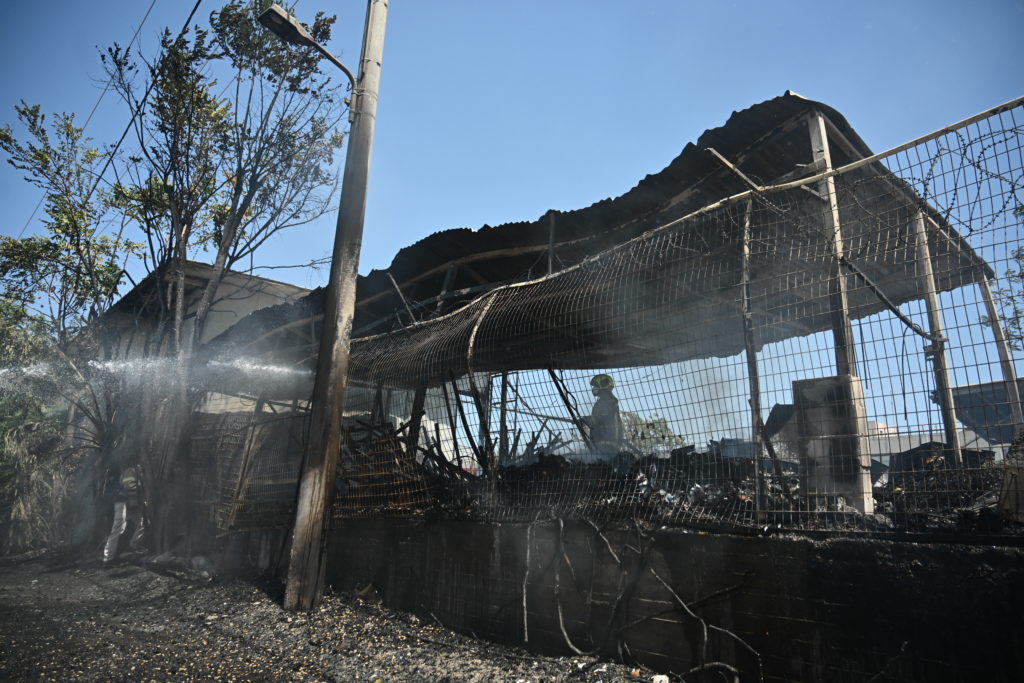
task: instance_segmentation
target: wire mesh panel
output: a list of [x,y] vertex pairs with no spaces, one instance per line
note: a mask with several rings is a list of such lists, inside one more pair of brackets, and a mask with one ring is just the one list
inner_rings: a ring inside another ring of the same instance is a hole
[[301,465],[303,437],[308,424],[307,414],[296,406],[275,405],[263,400],[254,399],[248,402],[248,409],[198,414],[192,440],[190,464],[193,501],[201,507],[200,515],[215,532],[288,526],[293,518],[296,486]]
[[[1018,382],[1024,329],[1022,108],[1019,103],[899,150],[830,170],[829,143],[857,159],[854,147],[815,112],[784,130],[808,135],[799,148],[808,150],[806,178],[764,188],[743,174],[743,163],[725,161],[721,172],[739,174],[752,190],[680,217],[665,209],[668,222],[561,271],[490,290],[456,311],[353,342],[343,450],[337,474],[335,514],[340,517],[443,516],[492,520],[533,519],[546,512],[591,520],[646,520],[672,526],[760,531],[767,527],[857,533],[1015,533],[1021,520],[1020,447],[1012,444],[1023,422]],[[262,523],[259,513],[293,505],[305,418],[300,409],[286,415],[257,406],[220,446],[218,523],[223,529]]]
[[346,417],[348,439],[339,475],[339,516],[437,514],[494,519],[530,519],[543,509],[590,519],[635,518],[682,526],[762,529],[766,525],[858,531],[1014,531],[1015,504],[1006,502],[1004,472],[1022,419],[1018,384],[1024,291],[1020,230],[1024,206],[1019,105],[888,156],[777,188],[760,188],[657,229],[553,275],[493,290],[455,312],[387,334],[359,339],[353,344],[352,377],[362,387],[364,409]]

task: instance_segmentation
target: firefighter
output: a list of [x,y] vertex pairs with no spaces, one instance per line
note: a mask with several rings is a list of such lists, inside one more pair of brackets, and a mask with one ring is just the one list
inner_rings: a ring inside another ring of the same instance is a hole
[[592,408],[591,416],[586,420],[590,433],[590,438],[595,454],[609,458],[618,454],[622,447],[624,430],[618,407],[618,400],[612,393],[615,383],[612,377],[606,374],[598,374],[591,379],[591,392],[597,399]]
[[133,523],[134,529],[128,545],[132,549],[136,549],[140,546],[144,530],[144,523],[141,505],[139,499],[139,484],[135,468],[129,467],[122,472],[118,482],[117,493],[115,502],[113,523],[105,543],[103,551],[103,563],[113,562],[117,557],[120,538],[127,530],[129,521]]

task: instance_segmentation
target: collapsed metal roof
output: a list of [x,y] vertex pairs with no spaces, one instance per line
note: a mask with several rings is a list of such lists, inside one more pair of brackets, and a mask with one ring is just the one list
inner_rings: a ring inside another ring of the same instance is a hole
[[[443,312],[511,282],[518,295],[531,290],[548,310],[569,312],[539,325],[515,307],[494,307],[479,334],[481,340],[513,324],[517,334],[489,353],[483,349],[472,361],[476,371],[538,367],[538,352],[564,367],[609,367],[660,363],[690,358],[733,355],[743,349],[739,297],[729,290],[738,286],[738,253],[720,227],[696,221],[682,233],[704,245],[697,261],[668,263],[666,254],[634,254],[644,274],[628,291],[617,291],[591,257],[611,249],[636,250],[637,238],[710,204],[748,189],[747,181],[708,152],[711,147],[750,180],[762,186],[815,172],[806,118],[817,111],[825,115],[834,168],[872,155],[870,150],[841,115],[829,106],[789,93],[733,114],[724,126],[704,132],[661,172],[648,176],[624,195],[572,212],[549,212],[535,221],[438,232],[398,252],[389,268],[358,278],[355,327],[354,372],[369,376],[408,365],[411,374],[463,373],[469,361],[436,358],[445,368],[427,368],[418,343],[443,325],[457,338],[470,330],[452,316],[474,316],[474,311]],[[897,305],[923,296],[919,280],[906,272],[911,215],[920,209],[929,217],[929,244],[940,291],[954,289],[991,272],[961,237],[905,183],[876,162],[850,173],[850,199],[840,213],[848,255]],[[790,206],[786,224],[756,215],[752,229],[754,241],[788,240],[790,256],[784,267],[768,257],[751,262],[752,299],[761,299],[755,331],[756,346],[829,328],[827,293],[830,264],[818,256],[802,261],[800,255],[822,238],[813,231],[787,231],[787,226],[820,212],[821,197],[798,189],[781,198]],[[256,312],[211,343],[207,356],[231,354],[304,363],[313,355],[323,292],[317,290],[301,301]],[[597,325],[581,323],[579,295],[565,288],[564,279],[573,277],[591,299],[615,311],[638,299],[647,306],[642,320],[620,315],[613,324]],[[851,292],[851,316],[859,319],[884,307],[867,287]],[[688,337],[664,322],[668,313],[685,318],[702,333]],[[549,247],[561,271],[550,275],[536,271]],[[660,301],[666,282],[672,284],[677,300]],[[370,344],[377,350],[358,361],[360,350]],[[408,308],[422,321],[409,326]],[[399,327],[401,334],[377,336]]]
[[804,117],[818,107],[853,148],[833,148],[833,166],[839,166],[872,153],[857,134],[836,110],[788,91],[784,95],[733,113],[723,126],[705,131],[695,143],[689,143],[664,170],[647,176],[626,193],[571,212],[550,211],[534,221],[438,231],[399,251],[386,270],[375,270],[358,280],[355,330],[386,331],[375,324],[404,314],[405,308],[388,276],[392,276],[406,298],[414,304],[425,301],[429,307],[440,294],[469,290],[467,295],[446,300],[446,311],[455,301],[473,298],[490,285],[520,281],[546,274],[546,253],[551,243],[556,271],[576,264],[589,257],[748,187],[705,150],[713,147],[758,184],[768,184],[811,161],[812,155]]

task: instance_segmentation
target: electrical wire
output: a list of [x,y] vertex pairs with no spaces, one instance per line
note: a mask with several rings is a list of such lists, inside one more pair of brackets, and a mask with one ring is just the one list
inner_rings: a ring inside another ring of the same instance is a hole
[[[84,201],[89,201],[109,167],[111,163],[141,112],[155,84],[151,81],[137,106],[133,110],[132,115],[118,141],[108,155],[103,167],[97,175],[95,181],[86,196]],[[196,0],[195,4],[190,12],[178,34],[179,39],[186,32],[202,1]],[[23,234],[29,223],[21,230]],[[39,203],[41,206],[42,198]]]
[[[85,122],[82,127],[82,131],[85,131],[105,96],[109,90],[113,80],[113,75],[107,81],[97,100],[88,115]],[[156,0],[152,0],[144,16],[135,30],[128,44],[129,48],[135,43],[152,10],[156,3]],[[38,201],[18,236],[18,239],[21,239],[34,218],[45,199],[45,193]]]
[[[119,139],[109,154],[105,163],[92,187],[86,197],[87,202],[96,189],[106,171],[109,167],[114,157],[143,109],[156,81],[151,80],[149,85],[139,102],[137,107],[133,111],[132,116]],[[188,29],[188,27],[200,5],[203,0],[196,0],[196,2],[178,34],[179,39]]]

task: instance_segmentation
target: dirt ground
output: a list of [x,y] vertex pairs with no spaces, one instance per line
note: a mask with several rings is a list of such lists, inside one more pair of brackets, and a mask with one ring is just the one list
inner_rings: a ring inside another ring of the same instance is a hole
[[588,657],[547,657],[463,636],[410,614],[394,612],[353,595],[328,595],[316,612],[288,614],[281,609],[278,587],[235,580],[212,579],[197,571],[153,564],[140,557],[105,567],[98,563],[68,565],[44,558],[0,560],[0,681],[179,680],[429,682],[457,683],[574,681],[587,682],[651,681],[654,673]]

